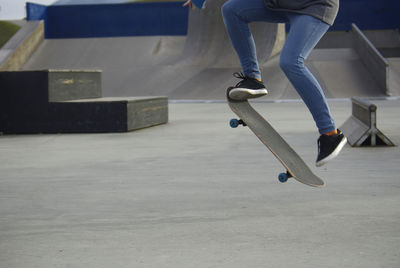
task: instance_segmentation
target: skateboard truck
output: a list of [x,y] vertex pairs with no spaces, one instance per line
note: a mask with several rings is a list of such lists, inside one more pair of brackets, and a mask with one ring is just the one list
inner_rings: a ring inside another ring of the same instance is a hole
[[[288,179],[294,177],[288,172],[290,171],[286,171],[286,173],[280,173],[278,176],[278,180],[282,183],[284,183],[288,181]],[[244,127],[248,125],[242,120],[240,119],[232,119],[231,118],[230,123],[231,128],[236,128],[240,125],[242,125]]]
[[[231,118],[230,123],[231,128],[236,128],[240,125],[244,126],[243,127],[247,126],[245,122],[243,120],[239,119],[232,119]],[[278,176],[278,180],[282,183],[284,183],[288,181],[288,179],[294,177],[288,172],[290,171],[286,171],[286,173],[280,173]]]

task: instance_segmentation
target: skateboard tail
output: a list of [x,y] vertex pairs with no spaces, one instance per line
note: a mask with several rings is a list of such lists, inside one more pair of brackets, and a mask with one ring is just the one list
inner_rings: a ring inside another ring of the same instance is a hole
[[302,183],[306,184],[306,185],[314,187],[321,188],[326,186],[325,182],[321,180],[319,184],[313,183],[303,180],[302,180],[294,175],[294,174],[291,170],[280,157],[280,156],[269,148],[266,142],[264,142],[256,133],[256,135],[260,140],[274,155],[282,164],[287,170],[287,178],[291,178],[291,177]]
[[307,165],[301,158],[292,148],[260,114],[250,105],[248,101],[231,101],[228,96],[228,103],[233,112],[239,116],[240,118],[258,138],[272,153],[281,163],[292,177],[298,181],[309,186],[316,187],[325,187],[325,182],[315,175]]

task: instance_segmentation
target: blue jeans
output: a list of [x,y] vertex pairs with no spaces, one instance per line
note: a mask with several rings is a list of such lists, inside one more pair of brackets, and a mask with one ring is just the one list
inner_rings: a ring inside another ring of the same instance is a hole
[[324,93],[319,83],[309,70],[304,63],[309,54],[328,29],[329,25],[318,19],[308,15],[298,14],[289,12],[275,11],[266,8],[264,0],[228,0],[222,7],[222,12],[225,25],[233,46],[238,55],[243,71],[244,75],[255,78],[261,79],[261,74],[258,63],[256,53],[256,49],[253,37],[248,25],[251,22],[261,21],[273,23],[290,23],[290,29],[280,56],[280,66],[309,109],[321,134],[327,133],[336,130],[335,124],[330,112]]

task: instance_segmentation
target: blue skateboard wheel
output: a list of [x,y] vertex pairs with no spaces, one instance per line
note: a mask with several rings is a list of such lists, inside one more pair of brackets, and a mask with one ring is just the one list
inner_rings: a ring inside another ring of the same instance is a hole
[[281,183],[283,183],[287,182],[288,178],[288,177],[286,173],[280,173],[278,177],[278,178]]
[[230,127],[233,128],[237,128],[239,124],[239,121],[236,119],[231,119],[230,122]]

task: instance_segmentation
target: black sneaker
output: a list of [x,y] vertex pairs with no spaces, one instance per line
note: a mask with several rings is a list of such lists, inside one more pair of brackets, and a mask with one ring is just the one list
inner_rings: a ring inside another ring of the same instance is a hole
[[319,139],[318,140],[318,156],[316,162],[316,166],[319,167],[325,164],[329,161],[336,157],[340,152],[346,143],[347,141],[346,137],[344,136],[342,132],[338,129],[338,133],[333,135],[327,136],[329,135],[321,135]]
[[263,83],[254,78],[249,77],[245,76],[241,73],[237,73],[232,74],[237,78],[242,79],[234,88],[229,91],[229,97],[234,100],[245,100],[251,98],[256,98],[261,97],[268,94],[268,92],[266,88]]

